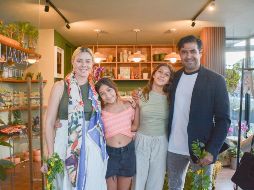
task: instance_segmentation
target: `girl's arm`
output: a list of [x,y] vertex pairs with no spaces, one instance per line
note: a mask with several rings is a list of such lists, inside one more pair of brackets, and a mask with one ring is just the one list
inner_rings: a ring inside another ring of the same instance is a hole
[[132,121],[131,131],[134,132],[136,132],[138,130],[140,119],[139,114],[140,116],[140,109],[138,104],[137,103],[135,110],[133,123]]
[[53,151],[54,144],[55,132],[55,128],[54,126],[56,121],[59,105],[63,93],[64,87],[64,81],[59,81],[54,84],[52,88],[48,103],[48,107],[46,116],[45,125],[45,136],[47,145],[48,153],[48,157],[49,157],[53,154],[54,150]]

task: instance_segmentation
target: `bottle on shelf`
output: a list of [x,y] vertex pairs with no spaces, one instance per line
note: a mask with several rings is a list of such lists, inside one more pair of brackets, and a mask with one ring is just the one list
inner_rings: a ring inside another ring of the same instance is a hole
[[123,52],[120,52],[120,62],[123,62]]
[[127,62],[128,60],[128,53],[126,49],[123,51],[123,62]]
[[130,57],[132,53],[130,52],[132,51],[128,51],[128,55],[127,60],[128,62],[132,62],[128,59]]

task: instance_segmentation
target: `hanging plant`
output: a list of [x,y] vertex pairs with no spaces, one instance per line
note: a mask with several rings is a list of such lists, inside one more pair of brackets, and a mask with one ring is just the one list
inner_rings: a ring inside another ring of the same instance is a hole
[[30,24],[28,27],[28,30],[26,34],[27,34],[28,38],[28,47],[32,49],[35,49],[35,45],[36,46],[39,35],[39,33],[37,27],[34,26]]
[[21,111],[19,110],[15,110],[12,112],[13,114],[14,119],[13,124],[16,125],[23,124],[24,123],[21,118]]
[[16,22],[16,23],[18,27],[18,39],[17,39],[24,48],[25,45],[25,36],[28,32],[30,27],[30,23],[28,22]]
[[0,20],[0,34],[3,34],[4,36],[5,29],[4,31],[5,27],[4,24],[2,20]]
[[235,90],[237,86],[240,79],[240,70],[239,72],[240,68],[238,62],[236,65],[235,63],[231,69],[226,69],[226,81],[227,89],[229,93],[233,93]]
[[17,38],[18,28],[17,24],[14,23],[11,23],[7,24],[4,28],[4,32],[5,36],[10,37],[8,38],[14,39],[16,40]]

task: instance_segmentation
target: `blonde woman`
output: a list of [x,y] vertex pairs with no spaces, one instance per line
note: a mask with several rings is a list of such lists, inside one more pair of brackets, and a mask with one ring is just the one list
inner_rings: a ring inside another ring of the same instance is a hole
[[[45,123],[46,127],[45,131],[46,135],[46,139],[49,157],[55,152],[59,154],[65,165],[64,175],[58,176],[55,185],[57,190],[89,190],[93,189],[100,190],[105,190],[107,189],[105,177],[107,164],[107,157],[103,126],[101,120],[101,111],[100,104],[91,76],[92,69],[94,62],[93,52],[90,49],[82,47],[78,47],[74,52],[72,56],[72,61],[73,69],[71,73],[67,75],[65,79],[54,84],[50,95]],[[57,118],[59,118],[61,127],[55,129],[54,125]],[[47,171],[45,165],[41,170]]]

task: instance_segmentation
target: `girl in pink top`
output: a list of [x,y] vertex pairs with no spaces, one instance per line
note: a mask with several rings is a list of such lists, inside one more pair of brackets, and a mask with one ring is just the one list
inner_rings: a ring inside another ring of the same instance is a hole
[[130,190],[131,181],[132,177],[136,174],[136,160],[134,144],[133,139],[133,132],[137,131],[139,124],[139,108],[137,105],[134,110],[130,102],[122,101],[118,93],[117,88],[114,82],[107,78],[102,78],[97,82],[95,87],[97,92],[100,96],[102,104],[102,120],[104,125],[106,141],[107,145],[107,150],[109,157],[106,176],[108,190]]

